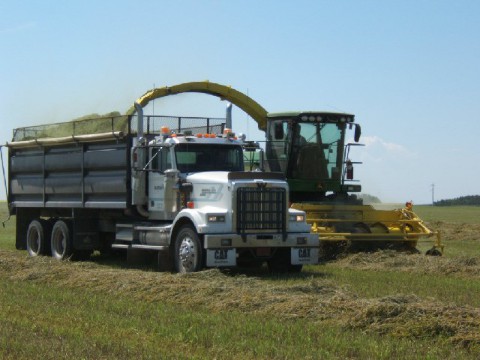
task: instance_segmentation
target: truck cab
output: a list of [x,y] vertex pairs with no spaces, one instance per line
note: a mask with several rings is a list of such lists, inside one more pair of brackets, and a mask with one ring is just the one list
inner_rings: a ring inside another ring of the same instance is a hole
[[180,202],[183,207],[187,206],[186,189],[193,183],[192,174],[207,173],[204,180],[206,185],[201,191],[201,198],[212,199],[218,189],[207,184],[218,176],[218,172],[234,172],[243,171],[243,153],[240,141],[221,137],[211,134],[194,135],[172,136],[164,135],[158,137],[149,143],[149,163],[148,168],[149,172],[148,191],[149,196],[148,209],[151,219],[172,220],[178,210],[176,204],[172,200],[170,189],[172,186],[171,182],[177,183],[182,189],[183,197]]
[[[303,211],[288,208],[289,200],[288,184],[281,173],[244,172],[244,137],[238,138],[228,130],[219,135],[208,133],[193,134],[189,130],[182,133],[171,132],[166,126],[161,134],[144,145],[140,142],[132,151],[133,176],[132,199],[143,199],[140,212],[150,221],[159,222],[155,229],[139,228],[148,235],[135,237],[135,231],[132,231],[131,244],[137,240],[146,246],[173,247],[173,258],[176,262],[175,267],[180,271],[198,270],[202,266],[199,257],[204,257],[205,265],[211,267],[261,264],[266,261],[271,268],[299,271],[303,264],[316,263],[318,258],[318,239],[310,233]],[[178,253],[184,254],[177,258]]]

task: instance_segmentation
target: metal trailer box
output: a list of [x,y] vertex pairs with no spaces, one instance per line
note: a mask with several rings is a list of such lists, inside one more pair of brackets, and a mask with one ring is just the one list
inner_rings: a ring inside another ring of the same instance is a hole
[[130,139],[126,137],[122,139],[98,142],[61,145],[19,148],[9,147],[9,202],[10,210],[14,212],[16,208],[84,208],[107,209],[125,209],[129,203],[130,173],[129,161]]

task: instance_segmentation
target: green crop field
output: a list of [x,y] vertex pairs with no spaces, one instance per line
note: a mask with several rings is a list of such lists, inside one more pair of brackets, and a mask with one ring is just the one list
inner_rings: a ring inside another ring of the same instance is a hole
[[[325,264],[305,267],[301,274],[273,275],[263,269],[253,272],[206,270],[198,273],[185,275],[155,272],[153,268],[131,268],[123,260],[94,256],[87,262],[59,262],[47,257],[30,258],[25,251],[15,250],[15,218],[8,221],[0,232],[0,359],[305,359],[479,359],[480,353],[480,207],[437,207],[419,206],[414,209],[434,229],[440,231],[445,245],[445,256],[431,257],[386,251],[350,254]],[[7,219],[6,203],[1,203],[0,219]],[[418,246],[423,252],[432,245],[426,239]]]

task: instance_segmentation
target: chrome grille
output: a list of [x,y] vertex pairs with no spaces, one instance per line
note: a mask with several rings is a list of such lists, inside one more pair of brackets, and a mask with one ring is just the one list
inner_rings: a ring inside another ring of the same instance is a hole
[[244,187],[237,190],[237,204],[236,208],[237,212],[236,221],[237,219],[237,233],[243,233],[261,230],[278,233],[286,231],[286,192],[284,188],[248,187]]

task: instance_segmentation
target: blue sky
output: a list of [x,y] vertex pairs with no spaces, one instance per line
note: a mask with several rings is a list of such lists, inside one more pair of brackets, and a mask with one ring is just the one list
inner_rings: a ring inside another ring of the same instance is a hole
[[[480,1],[455,1],[304,1],[249,1],[163,1],[121,0],[19,1],[5,0],[0,3],[0,143],[11,141],[12,128],[67,120],[90,113],[105,113],[115,110],[123,112],[147,89],[191,81],[208,80],[231,86],[249,95],[271,112],[290,110],[324,110],[354,113],[363,130],[363,148],[356,148],[351,159],[364,162],[354,170],[366,193],[378,196],[383,202],[401,202],[412,200],[418,204],[431,202],[431,184],[435,184],[435,200],[480,194],[476,179],[480,162]],[[189,93],[155,101],[155,114],[224,116],[225,104],[216,98]],[[263,135],[241,110],[234,108],[234,130],[247,133],[250,139],[261,140]]]

